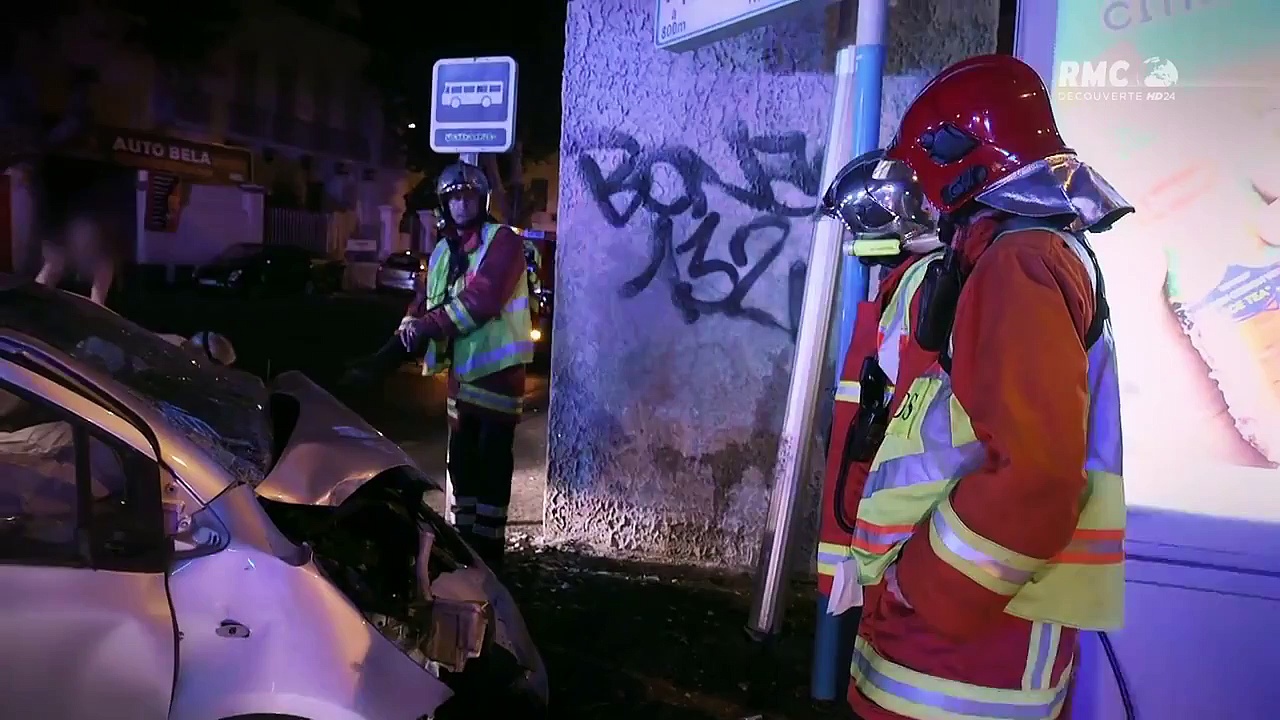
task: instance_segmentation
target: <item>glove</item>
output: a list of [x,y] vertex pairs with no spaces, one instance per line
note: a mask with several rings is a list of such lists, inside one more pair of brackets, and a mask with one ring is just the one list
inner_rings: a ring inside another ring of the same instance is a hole
[[407,351],[412,351],[417,333],[417,319],[410,316],[405,316],[401,321],[395,333]]

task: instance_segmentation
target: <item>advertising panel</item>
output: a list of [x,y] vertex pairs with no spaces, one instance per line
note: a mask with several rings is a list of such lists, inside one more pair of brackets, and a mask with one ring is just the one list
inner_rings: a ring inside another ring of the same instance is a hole
[[1280,3],[1273,0],[1058,0],[1050,34],[1046,17],[1037,43],[1024,33],[1020,49],[1047,79],[1063,138],[1135,205],[1138,212],[1092,238],[1106,277],[1121,373],[1126,483],[1131,507],[1173,510],[1237,520],[1280,521],[1280,196],[1280,41]]

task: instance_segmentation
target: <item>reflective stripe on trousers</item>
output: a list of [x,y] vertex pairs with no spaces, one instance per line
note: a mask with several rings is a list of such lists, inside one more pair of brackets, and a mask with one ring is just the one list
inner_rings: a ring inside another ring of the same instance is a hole
[[477,503],[475,510],[476,517],[473,531],[476,535],[493,539],[504,539],[507,520],[508,507]]
[[495,411],[519,416],[523,408],[523,398],[510,396],[488,390],[466,383],[460,383],[454,405],[456,413],[456,402],[462,402]]
[[930,676],[897,664],[881,656],[861,637],[857,638],[851,672],[853,680],[861,694],[881,708],[917,720],[1053,720],[1058,717],[1068,694],[1073,668],[1069,664],[1055,686],[1048,684],[1056,656],[1058,626],[1047,626],[1037,631],[1033,626],[1022,689],[989,688]]
[[[476,521],[476,499],[472,497],[453,497],[447,499],[447,513],[446,518],[449,523],[461,531],[473,527]],[[448,489],[452,490],[451,482]]]

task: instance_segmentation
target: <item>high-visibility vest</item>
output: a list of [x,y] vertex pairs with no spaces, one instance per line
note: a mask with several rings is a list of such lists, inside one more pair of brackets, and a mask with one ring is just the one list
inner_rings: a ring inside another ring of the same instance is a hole
[[537,247],[532,241],[524,239],[524,248],[526,259],[526,271],[530,295],[535,295],[542,290],[540,272],[542,261],[541,253]]
[[[893,384],[897,379],[902,352],[910,338],[912,302],[924,279],[929,266],[944,255],[942,250],[937,250],[922,257],[903,272],[887,303],[884,303],[878,325],[875,358],[889,380],[886,400],[893,395]],[[835,576],[837,566],[853,557],[852,537],[845,542],[819,542],[817,549],[817,568],[819,575]],[[858,376],[838,381],[835,396],[836,403],[860,404],[863,395]],[[837,504],[843,503],[843,498],[833,498]],[[840,462],[849,463],[849,458],[843,458]]]
[[480,245],[468,254],[468,270],[449,287],[448,278],[449,259],[451,250],[447,242],[439,242],[430,259],[427,280],[427,307],[442,306],[461,333],[451,341],[451,351],[445,354],[442,344],[430,341],[424,361],[424,373],[434,373],[444,368],[446,360],[462,386],[459,390],[458,400],[480,405],[507,412],[519,412],[519,400],[484,391],[469,385],[473,381],[511,367],[531,363],[534,353],[527,281],[518,283],[499,316],[482,325],[475,323],[459,299],[459,294],[474,275],[502,225],[487,224],[482,228]]
[[[1126,515],[1122,476],[1122,450],[1119,395],[1114,346],[1109,327],[1104,325],[1100,336],[1088,349],[1088,389],[1090,398],[1086,468],[1087,486],[1081,498],[1081,513],[1070,545],[1047,563],[1004,548],[966,528],[948,500],[955,484],[986,461],[985,449],[977,439],[966,412],[952,392],[950,376],[937,363],[913,381],[887,429],[885,440],[874,457],[858,508],[853,546],[862,585],[877,584],[904,544],[927,517],[930,544],[939,557],[991,592],[1010,597],[1006,612],[1017,617],[1083,629],[1117,628],[1123,621],[1123,544]],[[1100,279],[1091,254],[1076,235],[1057,232],[1084,262],[1096,290]],[[993,347],[992,352],[1013,351]]]

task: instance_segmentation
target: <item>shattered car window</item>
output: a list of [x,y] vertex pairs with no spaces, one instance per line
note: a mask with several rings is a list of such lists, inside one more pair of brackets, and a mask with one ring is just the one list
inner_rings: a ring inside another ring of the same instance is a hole
[[201,448],[235,479],[257,485],[265,476],[271,462],[270,422],[266,408],[267,392],[262,382],[245,373],[229,372],[212,361],[167,342],[163,338],[86,299],[30,284],[5,290],[0,298],[0,325],[31,336],[114,378],[164,416],[172,426]]

